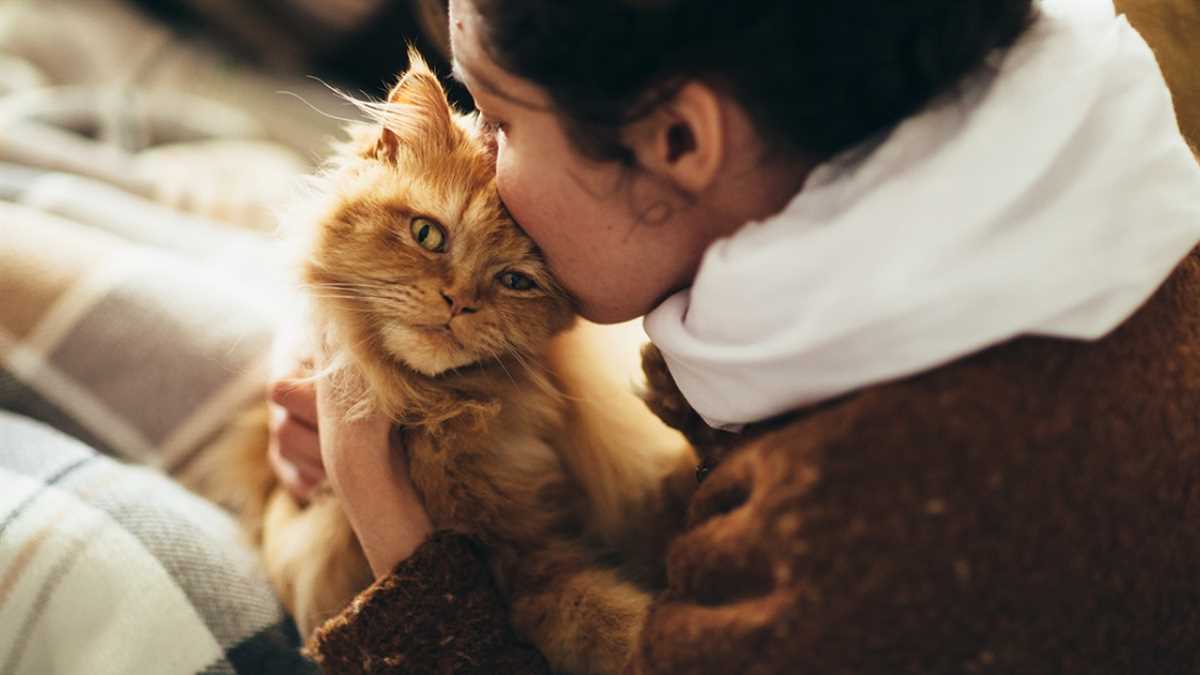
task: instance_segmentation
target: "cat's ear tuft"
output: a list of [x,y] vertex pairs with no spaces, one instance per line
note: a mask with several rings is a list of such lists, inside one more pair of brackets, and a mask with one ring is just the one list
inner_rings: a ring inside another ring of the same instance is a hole
[[389,93],[388,104],[428,107],[439,112],[440,116],[449,119],[450,109],[445,93],[437,76],[417,50],[411,46],[408,51],[409,66]]
[[452,111],[440,82],[418,51],[409,47],[409,67],[389,93],[387,102],[373,107],[370,114],[382,125],[382,131],[372,153],[379,159],[394,161],[401,145],[412,148],[416,153],[426,149],[437,150],[443,149],[452,142],[456,130],[452,120]]

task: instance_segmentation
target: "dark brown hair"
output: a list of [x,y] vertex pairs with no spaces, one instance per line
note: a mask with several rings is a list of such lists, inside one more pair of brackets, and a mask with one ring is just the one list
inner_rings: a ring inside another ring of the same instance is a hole
[[1032,20],[1031,0],[472,0],[483,19],[483,47],[501,67],[546,89],[563,117],[574,144],[591,157],[633,163],[632,154],[618,142],[620,128],[669,99],[685,81],[698,78],[731,93],[744,106],[770,146],[790,155],[824,159],[891,127],[955,85],[981,65],[992,50],[1012,44]]

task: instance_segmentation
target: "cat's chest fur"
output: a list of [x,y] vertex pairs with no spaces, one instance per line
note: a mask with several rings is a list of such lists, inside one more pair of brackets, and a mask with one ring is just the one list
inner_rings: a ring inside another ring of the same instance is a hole
[[408,456],[410,475],[436,528],[455,530],[479,536],[485,542],[505,541],[518,546],[543,541],[554,529],[582,529],[586,502],[562,455],[571,417],[568,401],[556,392],[516,381],[497,392],[498,411],[481,419],[458,418],[430,428],[409,428],[403,435]]

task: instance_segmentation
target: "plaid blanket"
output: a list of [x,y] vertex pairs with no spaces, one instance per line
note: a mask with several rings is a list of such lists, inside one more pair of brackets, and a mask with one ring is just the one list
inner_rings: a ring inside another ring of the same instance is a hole
[[[262,400],[270,332],[280,308],[266,276],[217,264],[207,252],[220,247],[196,246],[191,257],[20,205],[0,201],[0,409],[11,411],[0,418],[0,673],[294,673],[313,669],[298,653],[299,639],[229,514],[191,494],[167,476],[184,474],[200,453],[252,402]],[[158,222],[157,227],[186,226],[185,221]],[[262,245],[259,265],[270,249]]]
[[274,324],[286,312],[269,236],[275,207],[286,203],[297,180],[323,152],[346,110],[320,83],[259,73],[202,43],[179,39],[120,0],[23,0],[0,4],[0,673],[156,673],[305,673],[317,670],[299,654],[300,640],[230,515],[180,486],[204,484],[205,450],[265,394],[267,353]]
[[251,552],[239,545],[239,530],[225,512],[183,490],[156,471],[120,464],[71,439],[28,419],[0,412],[0,627],[0,672],[40,674],[59,672],[168,675],[196,673],[233,673],[290,674],[318,671],[295,650],[300,638],[274,598]]
[[[279,297],[268,291],[264,277],[238,276],[227,266],[138,243],[31,208],[0,202],[0,327],[0,407],[30,416],[68,433],[113,456],[178,473],[250,400],[261,399],[265,380],[264,363]],[[127,208],[125,222],[136,222],[136,214]]]

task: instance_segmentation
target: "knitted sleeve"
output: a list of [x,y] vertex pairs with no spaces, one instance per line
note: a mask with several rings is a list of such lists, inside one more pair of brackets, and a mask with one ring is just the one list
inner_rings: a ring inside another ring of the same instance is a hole
[[462,674],[482,673],[535,675],[552,672],[538,651],[517,637],[510,625],[507,607],[495,587],[491,573],[478,547],[467,537],[448,531],[437,532],[408,559],[399,563],[390,576],[380,579],[363,593],[340,615],[326,622],[316,633],[306,649],[326,672],[337,675],[399,673],[414,675],[451,673]]

